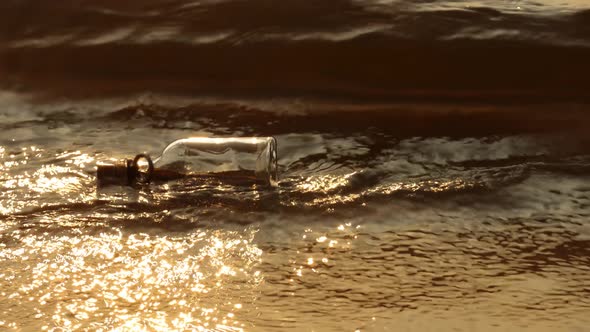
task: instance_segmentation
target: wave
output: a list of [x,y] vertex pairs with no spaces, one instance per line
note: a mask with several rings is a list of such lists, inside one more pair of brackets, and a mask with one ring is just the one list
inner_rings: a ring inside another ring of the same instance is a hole
[[66,3],[54,5],[28,1],[4,2],[1,8],[4,33],[0,40],[13,47],[46,47],[58,45],[90,45],[116,43],[132,43],[141,44],[157,42],[202,43],[220,43],[237,44],[270,40],[295,41],[308,39],[331,41],[351,40],[367,34],[375,34],[413,40],[472,39],[510,39],[553,44],[588,45],[590,30],[586,24],[589,8],[580,5],[563,8],[550,3],[527,3],[489,2],[487,8],[458,1],[399,1],[389,2],[333,0],[311,3],[294,0],[283,1],[279,7],[275,2],[266,0],[200,1],[131,1],[121,4],[92,0],[76,5]]
[[261,0],[203,1],[147,1],[119,4],[88,0],[77,6],[67,2],[58,5],[26,1],[5,1],[0,6],[0,74],[3,78],[0,88],[76,98],[108,96],[151,92],[195,96],[325,98],[422,102],[451,100],[456,101],[517,102],[590,101],[589,88],[590,26],[587,22],[590,9],[581,5],[564,8],[557,4],[518,2],[519,10],[506,2],[490,3],[488,7],[470,5],[462,2],[364,1],[328,0],[320,4],[289,0],[278,5],[273,1]]
[[577,137],[576,147],[587,144],[585,132],[590,115],[587,111],[587,105],[573,102],[544,103],[540,101],[529,103],[509,103],[499,100],[491,104],[484,102],[393,102],[313,99],[305,98],[248,98],[181,96],[174,96],[162,94],[133,94],[116,97],[79,99],[71,98],[42,98],[34,94],[26,94],[0,90],[0,102],[4,107],[0,109],[1,127],[9,138],[11,131],[29,130],[30,140],[50,134],[47,130],[30,130],[35,127],[68,127],[97,130],[104,129],[112,131],[131,126],[155,130],[165,129],[180,134],[189,130],[194,133],[204,130],[209,134],[222,135],[283,135],[287,133],[320,133],[345,137],[357,135],[380,138],[439,137],[459,138],[561,133],[566,132]]
[[[19,137],[18,142],[11,142],[0,150],[1,214],[28,216],[52,211],[63,212],[98,213],[105,209],[138,212],[183,209],[189,206],[208,214],[222,207],[235,211],[265,212],[279,210],[291,213],[355,208],[363,204],[380,204],[391,201],[451,203],[455,202],[510,205],[512,200],[506,198],[540,186],[539,178],[549,181],[562,199],[570,198],[577,209],[583,207],[574,201],[585,202],[583,187],[569,188],[563,198],[556,179],[568,178],[579,184],[590,176],[590,139],[586,131],[528,133],[471,137],[445,137],[439,136],[421,137],[400,135],[387,120],[365,131],[360,128],[340,128],[334,120],[331,131],[311,130],[292,116],[286,117],[267,114],[265,120],[249,114],[216,117],[197,112],[154,110],[147,109],[140,114],[124,109],[105,115],[72,121],[64,118],[28,123],[31,137]],[[196,177],[142,188],[97,188],[94,179],[96,161],[127,157],[143,151],[156,156],[166,144],[177,138],[193,135],[241,135],[262,134],[266,123],[267,132],[276,135],[279,145],[280,186],[270,189],[205,182]],[[355,123],[355,117],[340,113],[331,115],[330,119]],[[81,133],[72,138],[63,137],[63,128],[78,129]],[[525,205],[540,198],[532,194],[528,199],[519,196],[518,201]],[[4,128],[7,137],[21,129]],[[57,130],[45,130],[49,123]],[[167,120],[169,125],[153,126]],[[573,196],[569,194],[572,190],[580,192]],[[548,193],[538,194],[544,198]],[[513,193],[511,188],[520,188]]]

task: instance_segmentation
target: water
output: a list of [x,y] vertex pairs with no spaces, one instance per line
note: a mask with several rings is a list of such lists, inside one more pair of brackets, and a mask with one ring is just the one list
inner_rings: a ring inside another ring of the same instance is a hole
[[[324,1],[317,3],[298,1],[151,1],[111,3],[104,1],[45,3],[19,0],[0,3],[0,281],[0,330],[207,331],[587,331],[590,321],[590,133],[589,4],[585,1]],[[181,137],[196,136],[273,136],[278,139],[280,179],[277,189],[184,179],[134,188],[120,187],[97,188],[94,176],[97,161],[111,161],[145,152],[156,157],[167,144]]]

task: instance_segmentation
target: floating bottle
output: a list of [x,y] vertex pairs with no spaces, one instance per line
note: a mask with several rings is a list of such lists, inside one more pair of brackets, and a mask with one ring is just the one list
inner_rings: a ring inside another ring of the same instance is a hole
[[99,185],[117,184],[122,185],[129,185],[172,180],[190,177],[214,178],[224,182],[253,183],[275,186],[278,180],[277,153],[277,143],[273,137],[247,137],[235,138],[191,137],[174,141],[167,146],[159,157],[153,160],[146,154],[138,154],[133,160],[125,159],[115,164],[102,164],[97,166],[97,180]]

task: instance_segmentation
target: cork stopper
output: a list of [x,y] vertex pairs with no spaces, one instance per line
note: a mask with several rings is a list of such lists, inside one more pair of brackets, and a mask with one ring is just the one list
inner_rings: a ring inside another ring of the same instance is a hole
[[[132,160],[128,159],[124,159],[114,164],[101,164],[97,165],[97,182],[98,186],[117,185],[133,185],[139,183],[149,183],[154,169],[153,163],[150,157],[145,154],[139,154]],[[140,172],[138,164],[140,159],[145,159],[148,165],[147,172]]]
[[136,170],[132,165],[132,161],[128,159],[124,159],[114,164],[101,164],[97,165],[97,182],[99,186],[114,185],[129,185],[133,184],[135,177]]

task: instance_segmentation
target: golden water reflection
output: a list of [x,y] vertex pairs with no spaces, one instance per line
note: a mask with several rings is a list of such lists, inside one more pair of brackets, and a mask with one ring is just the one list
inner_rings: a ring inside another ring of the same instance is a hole
[[23,231],[17,231],[12,243],[3,242],[0,248],[0,258],[3,268],[0,272],[0,296],[8,300],[0,303],[1,327],[23,328],[55,331],[80,329],[137,331],[148,330],[207,330],[242,331],[244,326],[239,313],[250,309],[257,285],[262,282],[262,275],[256,269],[262,253],[252,242],[256,229],[239,232],[220,230],[196,231],[189,234],[128,233],[117,229],[74,230],[53,235],[47,233],[33,235]]
[[[359,218],[346,218],[357,222],[336,223],[336,218],[299,226],[299,239],[291,238],[283,243],[275,241],[262,247],[265,252],[262,268],[266,278],[258,305],[266,310],[265,320],[259,323],[256,330],[269,331],[289,330],[354,331],[501,331],[547,331],[578,330],[589,323],[586,314],[590,305],[586,298],[588,275],[588,241],[581,238],[580,233],[587,233],[588,228],[556,221],[511,220],[506,222],[481,223],[455,219],[452,211],[439,215],[425,211],[411,213],[398,206],[397,211],[389,209],[372,214],[372,220],[367,222]],[[267,238],[278,238],[278,231]]]
[[13,149],[9,153],[5,147],[0,147],[0,215],[6,215],[23,212],[32,209],[55,205],[61,205],[69,203],[91,202],[94,198],[92,185],[93,178],[88,171],[94,168],[95,158],[89,154],[78,151],[70,151],[54,153],[48,153],[41,148],[33,145]]

